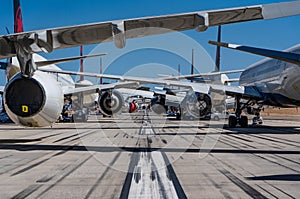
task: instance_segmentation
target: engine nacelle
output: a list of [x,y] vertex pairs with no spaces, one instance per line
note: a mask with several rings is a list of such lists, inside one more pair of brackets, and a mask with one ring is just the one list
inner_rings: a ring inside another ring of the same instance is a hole
[[111,90],[113,91],[107,91],[103,93],[102,94],[99,98],[98,102],[100,109],[100,110],[103,114],[107,116],[111,116],[118,113],[122,110],[123,105],[125,102],[121,93],[116,90]]
[[55,122],[58,118],[62,110],[63,104],[63,94],[62,89],[58,82],[54,78],[48,74],[38,71],[36,71],[32,78],[28,78],[22,77],[20,73],[14,76],[5,87],[4,96],[4,106],[9,117],[16,123],[21,125],[34,127],[41,126],[48,126]]
[[155,94],[157,95],[151,100],[151,106],[153,111],[157,114],[162,114],[166,113],[167,107],[166,109],[165,103],[166,105],[166,95],[159,94]]
[[195,118],[202,118],[211,113],[212,104],[211,97],[207,94],[196,92],[189,92],[186,96],[182,102],[180,106],[183,111],[182,115],[185,116],[187,116]]

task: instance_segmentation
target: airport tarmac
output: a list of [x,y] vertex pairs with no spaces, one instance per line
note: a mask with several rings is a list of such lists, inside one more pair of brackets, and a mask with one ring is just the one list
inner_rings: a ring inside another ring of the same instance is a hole
[[104,118],[95,115],[90,117],[88,123],[60,123],[48,128],[26,128],[11,124],[4,124],[0,126],[0,198],[172,198],[300,198],[300,118],[289,118],[285,121],[270,117],[264,119],[264,126],[254,126],[250,128],[236,128],[232,129],[224,128],[222,121],[186,121],[166,120],[163,116],[140,113],[130,115],[126,114],[113,118]]

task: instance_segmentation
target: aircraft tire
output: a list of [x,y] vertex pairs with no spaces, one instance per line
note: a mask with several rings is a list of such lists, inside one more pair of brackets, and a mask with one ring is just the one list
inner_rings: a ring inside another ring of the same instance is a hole
[[228,123],[229,128],[235,128],[237,124],[237,118],[234,116],[229,116]]
[[248,126],[248,117],[246,116],[241,116],[240,121],[239,122],[241,127],[243,128],[247,128]]

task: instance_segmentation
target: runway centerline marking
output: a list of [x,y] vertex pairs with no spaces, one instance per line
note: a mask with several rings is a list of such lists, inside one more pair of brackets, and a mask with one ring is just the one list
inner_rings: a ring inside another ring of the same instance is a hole
[[148,115],[144,115],[144,120],[140,129],[137,133],[141,136],[147,136],[146,146],[145,145],[146,150],[141,150],[137,152],[133,152],[130,163],[127,175],[121,192],[120,199],[131,198],[187,198],[166,155],[163,151],[156,151],[148,150],[151,149],[151,138],[147,137],[155,135],[154,131],[151,124],[151,120]]

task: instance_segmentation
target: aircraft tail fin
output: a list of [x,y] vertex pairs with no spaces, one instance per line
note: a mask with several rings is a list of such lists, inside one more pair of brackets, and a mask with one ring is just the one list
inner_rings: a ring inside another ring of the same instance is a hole
[[24,31],[23,29],[23,25],[22,14],[21,9],[20,0],[14,0],[14,33],[19,33]]
[[299,65],[300,67],[300,55],[295,53],[280,51],[270,50],[268,49],[258,48],[247,46],[233,44],[221,42],[209,41],[210,44],[228,48],[232,49],[246,52],[250,53],[267,57],[276,59],[287,62]]
[[[83,59],[80,59],[80,72],[83,72]],[[80,49],[80,55],[82,58],[83,54],[83,47],[81,44]],[[83,81],[84,80],[84,76],[80,76],[80,81]]]
[[[221,53],[220,55],[221,51],[220,46],[217,46],[216,51],[216,53],[215,66],[216,64],[215,68],[215,72],[219,72],[220,70],[220,65]],[[218,42],[221,42],[221,26],[218,26],[218,30],[217,39]]]

